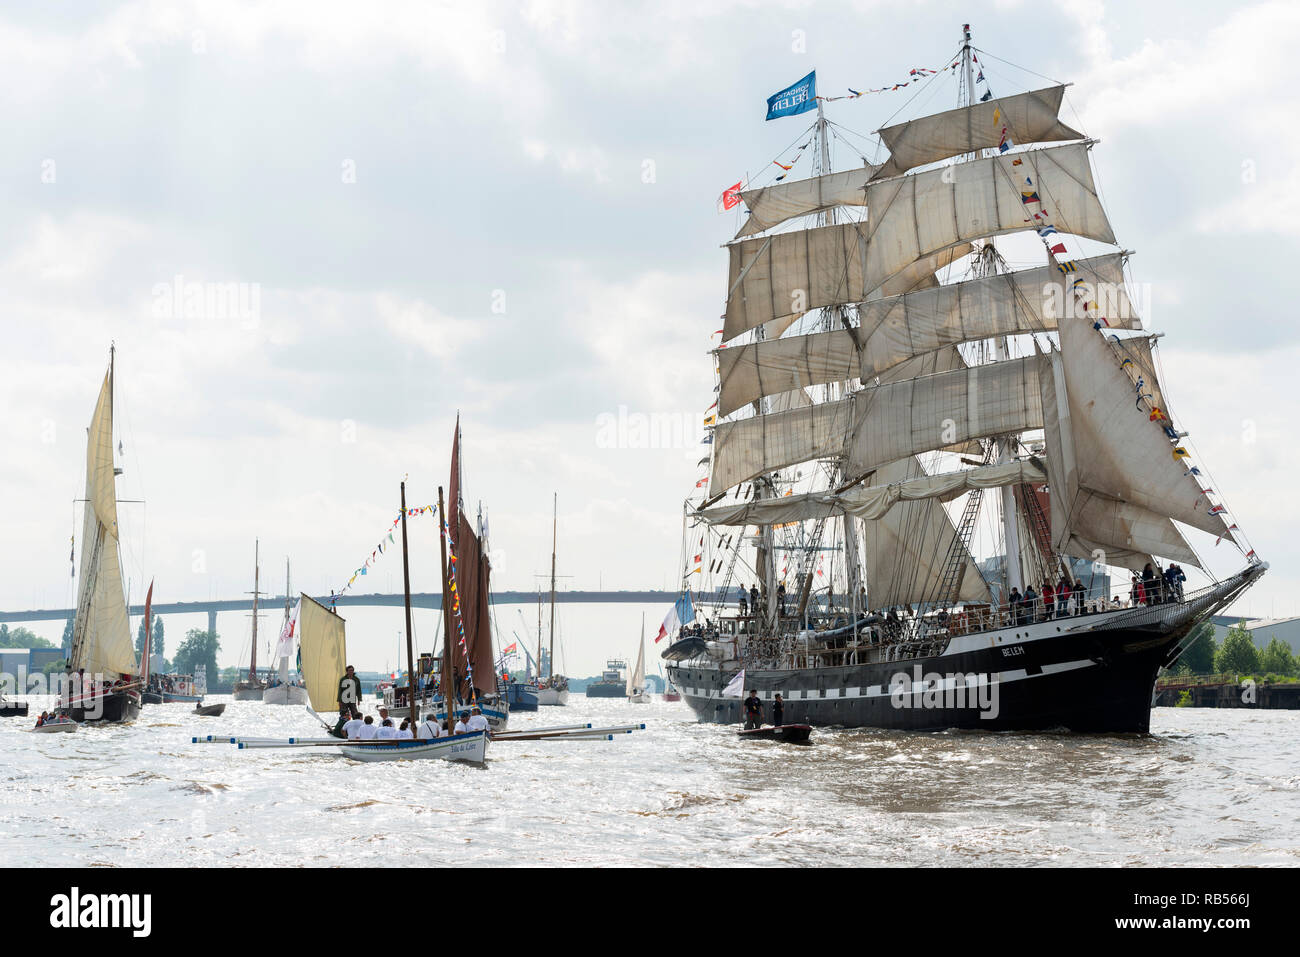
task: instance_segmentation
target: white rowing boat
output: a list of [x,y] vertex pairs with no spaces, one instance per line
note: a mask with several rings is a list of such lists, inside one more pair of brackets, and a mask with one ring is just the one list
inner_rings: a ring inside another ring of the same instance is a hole
[[425,759],[441,759],[483,763],[486,755],[487,739],[485,732],[477,731],[443,738],[431,739],[394,739],[373,743],[343,745],[339,749],[344,756],[359,761],[383,761]]
[[35,733],[52,733],[75,732],[78,728],[78,723],[71,719],[56,720],[47,721],[31,729]]

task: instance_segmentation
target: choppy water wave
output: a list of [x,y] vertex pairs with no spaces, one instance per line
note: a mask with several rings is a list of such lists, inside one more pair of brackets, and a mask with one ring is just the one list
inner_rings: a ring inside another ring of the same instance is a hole
[[647,730],[606,742],[498,742],[484,768],[439,761],[357,764],[322,749],[240,751],[227,744],[190,744],[192,734],[319,735],[321,728],[303,709],[230,701],[223,718],[198,718],[184,704],[147,706],[133,727],[84,727],[70,735],[29,735],[33,719],[0,719],[0,790],[8,825],[0,863],[19,866],[547,864],[558,865],[707,865],[756,864],[1017,865],[1124,864],[1300,865],[1300,839],[1295,828],[1300,772],[1291,744],[1300,732],[1300,713],[1156,708],[1151,736],[1082,737],[1065,734],[901,733],[865,730],[818,730],[808,747],[739,740],[731,728],[696,724],[684,704],[637,705],[573,695],[570,706],[511,716],[511,729],[590,721],[605,725],[645,720]]

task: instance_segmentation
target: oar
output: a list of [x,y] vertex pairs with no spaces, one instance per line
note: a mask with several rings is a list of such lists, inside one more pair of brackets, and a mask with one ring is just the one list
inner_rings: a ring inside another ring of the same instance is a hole
[[309,702],[305,706],[308,713],[318,720],[326,730],[332,733],[333,727],[326,723],[312,707]]
[[596,736],[618,733],[632,733],[633,731],[645,729],[645,724],[638,724],[594,729],[589,725],[585,728],[566,731],[546,732],[532,732],[528,731],[510,732],[504,732],[493,735],[493,740],[505,741],[516,740],[535,740],[557,738]]
[[520,729],[519,731],[501,732],[502,735],[525,734],[538,734],[556,732],[591,729],[593,725],[589,722],[584,724],[538,728]]

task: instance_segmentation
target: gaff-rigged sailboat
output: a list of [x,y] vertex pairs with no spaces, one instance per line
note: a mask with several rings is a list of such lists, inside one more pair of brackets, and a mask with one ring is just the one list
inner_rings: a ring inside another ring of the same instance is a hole
[[68,669],[69,684],[61,697],[65,712],[75,721],[123,722],[136,719],[141,705],[138,665],[131,636],[119,555],[116,488],[117,469],[114,463],[113,422],[114,352],[111,348],[109,365],[88,431],[85,506],[77,599]]
[[[890,153],[885,162],[834,173],[828,165],[828,121],[808,77],[793,96],[772,98],[786,114],[818,110],[805,146],[820,158],[818,176],[739,192],[750,216],[729,248],[730,267],[722,346],[716,352],[719,423],[712,430],[708,498],[688,503],[688,580],[718,600],[710,620],[666,649],[670,678],[702,721],[736,721],[741,703],[722,691],[739,671],[764,700],[782,692],[787,722],[918,729],[1064,727],[1081,731],[1147,731],[1156,672],[1177,660],[1193,627],[1237,599],[1265,570],[1188,451],[1164,398],[1152,334],[1144,331],[1125,288],[1126,251],[1071,259],[1083,240],[1116,246],[1088,161],[1093,142],[1058,119],[1064,85],[998,98],[974,95],[977,56],[965,27],[960,54],[936,75],[957,77],[960,107],[878,130]],[[1201,564],[1176,522],[1235,543],[1248,562],[1238,573],[1184,594],[1181,566]],[[993,239],[1016,233],[1041,250],[1046,264],[1011,270]],[[971,545],[981,509],[992,498],[993,560],[977,567]],[[1088,564],[1123,570],[1122,586],[1089,595]],[[971,264],[963,281],[941,283],[939,274],[961,259]],[[772,231],[799,216],[815,218],[810,228]],[[755,583],[733,607],[727,597],[741,581]],[[752,567],[740,554],[754,544]]]
[[[550,646],[547,661],[548,674],[543,678],[539,671],[538,688],[538,704],[544,706],[567,706],[569,697],[568,679],[563,675],[555,672],[556,555],[558,536],[558,493],[553,496],[553,536],[552,563],[550,581]],[[541,639],[540,600],[539,596],[538,658],[540,663],[542,659],[540,643]]]
[[461,711],[478,706],[493,731],[505,731],[509,716],[508,689],[499,686],[493,642],[490,609],[490,563],[488,555],[488,529],[480,508],[477,522],[472,522],[464,509],[461,461],[461,431],[457,420],[452,452],[449,494],[440,521],[451,564],[444,583],[444,662],[450,661],[455,706],[449,719],[442,694],[434,701],[437,720],[453,724]]

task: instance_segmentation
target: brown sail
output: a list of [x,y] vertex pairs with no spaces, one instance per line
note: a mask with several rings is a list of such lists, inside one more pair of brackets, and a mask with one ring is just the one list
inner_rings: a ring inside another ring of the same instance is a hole
[[[463,626],[465,647],[460,647],[460,632],[453,617],[452,634],[454,671],[458,682],[458,693],[463,701],[496,690],[495,665],[489,608],[489,586],[490,564],[472,522],[464,509],[461,482],[459,419],[453,445],[448,503],[448,526],[452,530],[455,584],[459,600],[460,622]],[[472,694],[466,675],[472,675],[472,685],[478,694]]]

